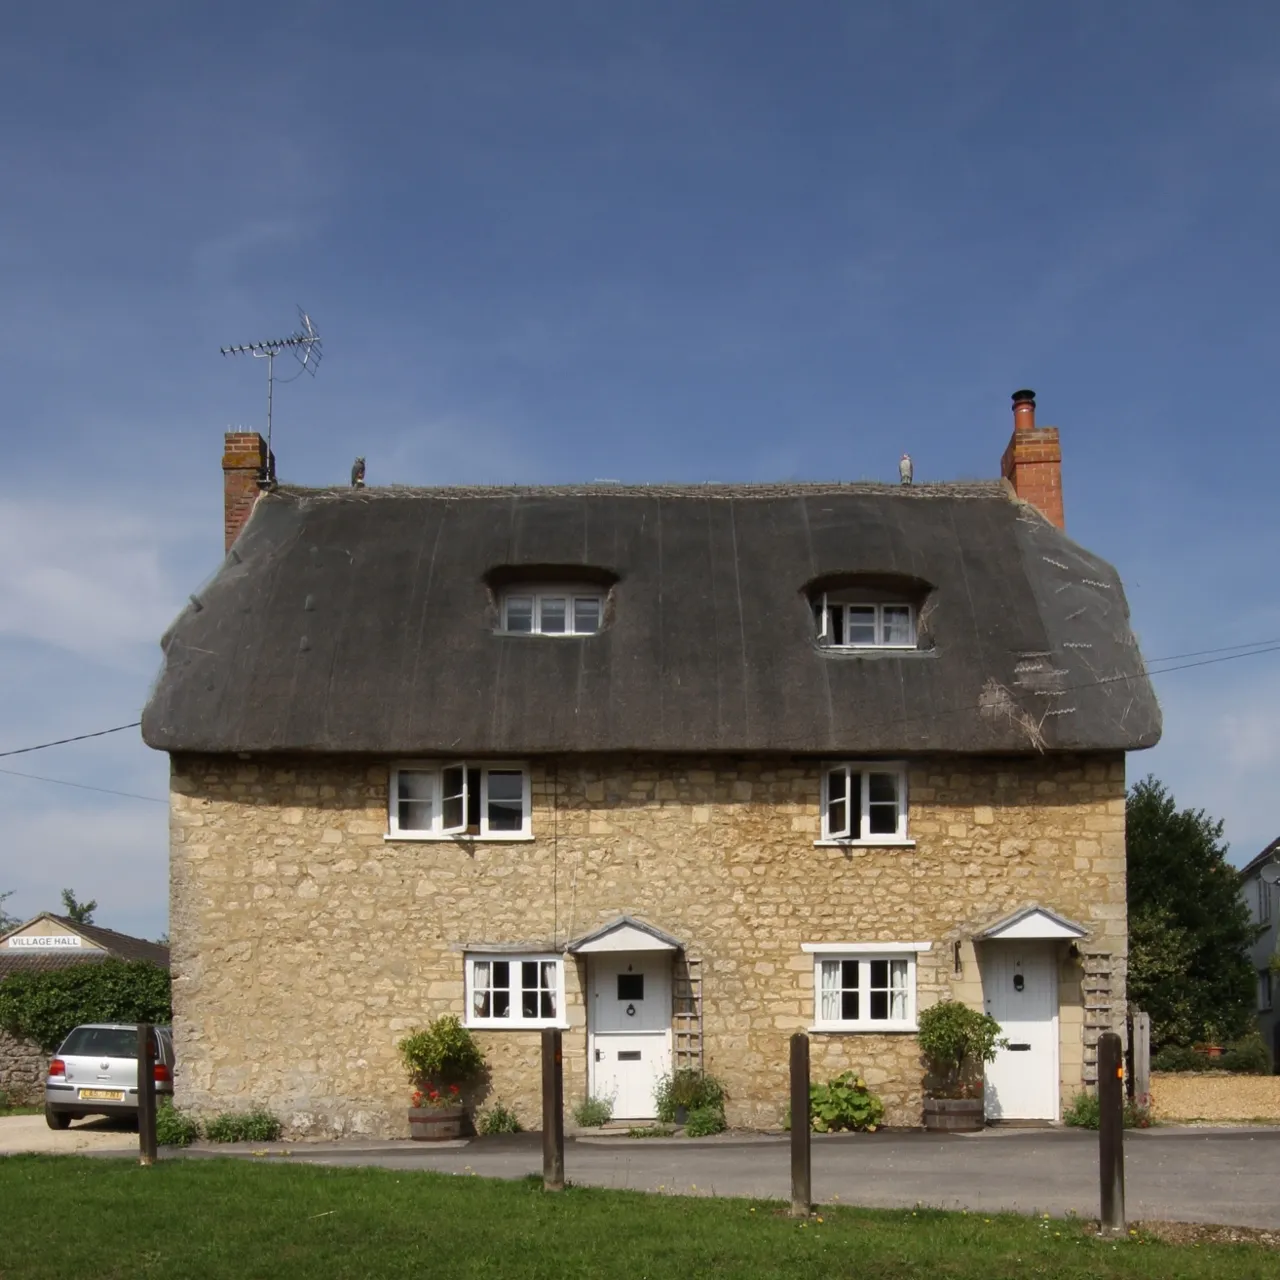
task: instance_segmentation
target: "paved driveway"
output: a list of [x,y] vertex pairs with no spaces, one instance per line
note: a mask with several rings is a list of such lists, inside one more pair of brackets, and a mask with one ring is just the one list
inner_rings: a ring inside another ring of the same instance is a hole
[[50,1130],[43,1115],[0,1117],[0,1155],[35,1152],[68,1154],[103,1151],[138,1152],[138,1133],[126,1122],[98,1117],[73,1121],[69,1129],[62,1131]]
[[[877,1207],[911,1207],[921,1204],[938,1208],[1098,1216],[1097,1135],[1085,1131],[990,1131],[970,1137],[916,1133],[815,1137],[813,1148],[814,1200]],[[1126,1139],[1127,1210],[1131,1220],[1165,1219],[1273,1228],[1280,1222],[1280,1129],[1163,1129],[1130,1133]],[[566,1177],[581,1184],[680,1194],[789,1198],[789,1151],[786,1139],[728,1137],[697,1142],[682,1140],[584,1139],[566,1144]],[[517,1178],[541,1171],[540,1137],[533,1134],[480,1140],[440,1149],[410,1142],[276,1145],[240,1148],[236,1154],[288,1151],[290,1164],[373,1165],[404,1170],[427,1169],[456,1174]],[[191,1157],[229,1153],[216,1148],[191,1151]]]

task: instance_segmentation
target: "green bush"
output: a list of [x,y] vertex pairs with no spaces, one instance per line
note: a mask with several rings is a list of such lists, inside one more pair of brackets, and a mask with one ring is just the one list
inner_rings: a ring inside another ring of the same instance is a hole
[[576,1124],[583,1128],[599,1128],[608,1123],[612,1117],[612,1100],[605,1098],[587,1097],[574,1108],[573,1117]]
[[727,1127],[723,1110],[721,1106],[701,1106],[689,1110],[684,1128],[685,1135],[692,1138],[712,1135],[724,1132]]
[[627,1137],[635,1139],[656,1138],[666,1138],[674,1135],[674,1129],[668,1125],[657,1124],[633,1127],[627,1130]]
[[1193,1072],[1210,1070],[1210,1061],[1206,1055],[1187,1046],[1177,1045],[1166,1045],[1150,1058],[1152,1071],[1171,1072]]
[[667,1124],[674,1123],[678,1109],[684,1108],[688,1113],[696,1109],[709,1108],[723,1110],[726,1091],[721,1081],[713,1075],[691,1068],[682,1068],[660,1078],[654,1096],[659,1120]]
[[[1063,1123],[1068,1126],[1097,1130],[1100,1126],[1100,1102],[1096,1093],[1078,1092],[1063,1113]],[[1152,1122],[1149,1110],[1126,1099],[1123,1110],[1123,1124],[1125,1128],[1149,1128]]]
[[870,1091],[864,1080],[853,1071],[847,1071],[824,1084],[810,1084],[810,1121],[814,1131],[823,1133],[838,1130],[875,1131],[883,1118],[884,1106],[880,1099]]
[[497,1101],[492,1107],[481,1114],[478,1130],[483,1135],[512,1134],[521,1132],[522,1128],[514,1111]]
[[220,1143],[245,1142],[271,1142],[279,1139],[282,1128],[281,1122],[269,1112],[261,1108],[255,1108],[249,1112],[239,1113],[234,1112],[222,1113],[207,1122],[205,1129],[205,1135],[209,1141]]
[[16,1036],[37,1042],[45,1052],[52,1053],[75,1026],[95,1022],[135,1023],[146,1022],[167,1025],[172,1020],[170,975],[168,971],[147,961],[128,962],[112,959],[93,964],[75,964],[59,970],[12,974],[0,982],[0,1027]]
[[176,1110],[170,1098],[165,1097],[157,1100],[156,1125],[156,1140],[159,1145],[186,1147],[201,1137],[199,1124],[195,1119]]
[[997,1048],[1006,1043],[1000,1039],[1001,1028],[994,1018],[955,1001],[944,1000],[919,1013],[919,1047],[936,1079],[930,1090],[932,1096],[958,1098],[976,1096],[982,1085],[982,1064],[994,1061]]
[[444,1085],[465,1083],[479,1075],[485,1067],[484,1055],[471,1033],[455,1015],[445,1015],[433,1021],[424,1029],[417,1029],[400,1041],[398,1047],[404,1064],[413,1083],[421,1087],[427,1084]]
[[1227,1045],[1216,1064],[1225,1070],[1243,1074],[1267,1075],[1272,1073],[1271,1057],[1265,1042],[1259,1033],[1253,1033]]

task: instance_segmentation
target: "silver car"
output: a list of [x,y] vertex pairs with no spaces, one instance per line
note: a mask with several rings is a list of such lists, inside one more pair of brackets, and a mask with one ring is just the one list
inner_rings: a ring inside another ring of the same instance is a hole
[[[137,1028],[133,1024],[101,1024],[80,1025],[70,1032],[50,1062],[45,1091],[45,1118],[50,1129],[65,1130],[73,1118],[95,1115],[136,1117],[138,1100]],[[154,1028],[156,1054],[155,1087],[157,1096],[172,1095],[175,1056],[171,1034],[167,1027]]]

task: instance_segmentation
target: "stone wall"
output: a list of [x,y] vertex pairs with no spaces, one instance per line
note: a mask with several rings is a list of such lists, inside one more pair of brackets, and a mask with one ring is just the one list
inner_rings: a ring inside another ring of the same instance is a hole
[[[951,993],[978,1004],[981,996],[972,932],[1033,901],[1088,925],[1090,949],[1114,957],[1113,1000],[1122,1009],[1125,952],[1124,762],[1120,754],[1104,757],[913,761],[910,771],[909,847],[818,847],[820,766],[809,760],[608,759],[532,762],[533,841],[387,841],[388,766],[365,761],[277,762],[181,757],[173,760],[171,923],[179,1104],[204,1112],[261,1103],[283,1115],[295,1135],[404,1134],[407,1090],[394,1045],[407,1030],[445,1012],[463,1013],[463,951],[498,942],[558,947],[621,913],[633,914],[680,938],[703,971],[705,1066],[727,1081],[733,1125],[774,1125],[786,1100],[787,1037],[813,1019],[813,958],[799,949],[806,942],[930,940],[933,949],[919,956],[919,1006]],[[886,1101],[890,1124],[919,1123],[922,1075],[914,1035],[817,1034],[811,1047],[815,1078],[858,1067]],[[489,1094],[514,1106],[526,1125],[538,1122],[537,1033],[512,1031],[481,1035],[492,1066]],[[566,1098],[570,1105],[585,1093],[587,1073],[582,961],[566,960]],[[1063,1095],[1079,1091],[1083,1050],[1079,964],[1062,945]]]
[[1153,1118],[1163,1122],[1192,1121],[1259,1121],[1280,1122],[1280,1076],[1253,1076],[1225,1073],[1151,1073],[1151,1103]]
[[43,1104],[45,1072],[49,1058],[35,1042],[16,1037],[0,1029],[0,1093],[13,1105]]

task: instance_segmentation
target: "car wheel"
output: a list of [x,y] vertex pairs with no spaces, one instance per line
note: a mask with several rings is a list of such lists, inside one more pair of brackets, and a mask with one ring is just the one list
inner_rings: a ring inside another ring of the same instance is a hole
[[45,1111],[45,1119],[49,1128],[55,1130],[65,1130],[69,1128],[72,1118],[69,1113],[57,1111],[46,1104]]

